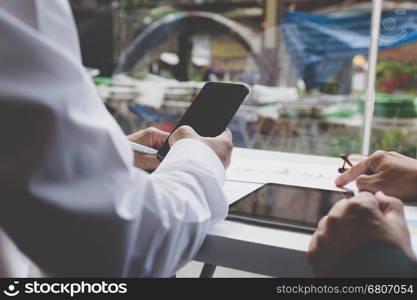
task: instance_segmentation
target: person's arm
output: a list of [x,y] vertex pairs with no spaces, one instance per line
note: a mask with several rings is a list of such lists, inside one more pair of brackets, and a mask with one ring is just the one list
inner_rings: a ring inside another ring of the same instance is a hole
[[417,277],[417,263],[408,256],[400,249],[391,245],[376,243],[372,243],[355,249],[339,258],[337,262],[331,267],[328,276],[333,277],[350,277],[354,278],[359,277],[371,277],[375,278],[380,277]]
[[210,226],[226,216],[227,204],[222,189],[225,173],[224,167],[216,154],[204,143],[191,139],[183,139],[175,143],[165,160],[151,176],[133,166],[133,154],[127,140],[98,97],[91,81],[84,71],[79,58],[78,47],[73,39],[76,35],[68,4],[63,1],[25,0],[6,0],[0,2],[0,110],[0,192],[0,223],[19,248],[48,274],[56,276],[169,276],[195,255],[202,243]]

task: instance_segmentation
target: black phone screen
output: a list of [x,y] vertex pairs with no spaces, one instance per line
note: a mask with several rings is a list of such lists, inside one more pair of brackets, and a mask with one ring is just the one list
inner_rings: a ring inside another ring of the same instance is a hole
[[314,232],[320,219],[327,214],[332,206],[341,199],[353,197],[353,192],[343,192],[311,188],[269,183],[263,186],[232,204],[229,208],[229,214],[228,219],[235,220],[269,226],[275,226]]
[[[200,135],[204,137],[215,137],[222,133],[226,128],[249,92],[249,90],[245,85],[241,84],[228,83],[208,82],[201,90],[180,120],[175,126],[172,132],[180,126],[187,125],[191,127]],[[169,145],[168,138],[156,154],[159,159],[163,159],[170,149]]]

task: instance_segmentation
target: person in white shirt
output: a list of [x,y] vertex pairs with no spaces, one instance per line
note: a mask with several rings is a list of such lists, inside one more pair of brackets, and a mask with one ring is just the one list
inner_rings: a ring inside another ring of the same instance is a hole
[[[217,138],[201,138],[189,127],[180,128],[170,139],[171,150],[165,159],[151,175],[134,166],[134,156],[127,138],[105,108],[82,65],[76,29],[68,3],[64,0],[1,0],[0,5],[0,205],[0,226],[17,246],[24,253],[49,276],[128,276],[163,277],[172,275],[195,255],[205,238],[210,226],[226,217],[227,203],[222,189],[232,150],[231,133],[227,131]],[[131,140],[150,146],[159,146],[167,135],[152,128],[129,136]],[[136,165],[145,169],[157,167],[158,163],[153,157],[135,156]]]

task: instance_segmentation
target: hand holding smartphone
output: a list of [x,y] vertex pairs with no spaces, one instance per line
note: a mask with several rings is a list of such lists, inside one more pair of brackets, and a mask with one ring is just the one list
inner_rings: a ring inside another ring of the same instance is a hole
[[[202,89],[180,120],[175,126],[171,134],[179,127],[187,125],[193,128],[200,136],[207,137],[215,137],[223,133],[249,92],[249,88],[242,84],[212,82],[208,82]],[[162,161],[165,157],[170,149],[168,141],[169,136],[157,153],[158,159]]]

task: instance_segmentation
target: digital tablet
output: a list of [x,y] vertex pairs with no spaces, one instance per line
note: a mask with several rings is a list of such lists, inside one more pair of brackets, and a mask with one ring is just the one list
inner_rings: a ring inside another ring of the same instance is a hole
[[264,185],[256,190],[230,205],[228,219],[244,222],[252,223],[265,226],[270,226],[302,231],[307,232],[314,232],[317,227],[319,220],[328,213],[331,207],[338,201],[345,198],[351,198],[354,194],[348,191],[344,192],[302,187],[270,183]]

